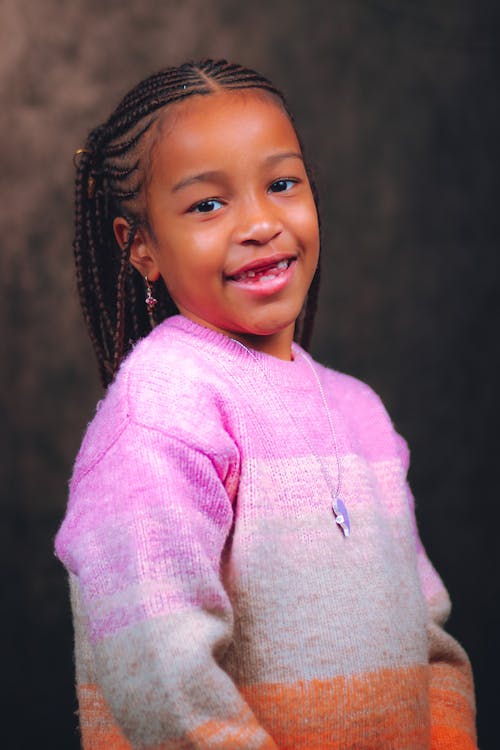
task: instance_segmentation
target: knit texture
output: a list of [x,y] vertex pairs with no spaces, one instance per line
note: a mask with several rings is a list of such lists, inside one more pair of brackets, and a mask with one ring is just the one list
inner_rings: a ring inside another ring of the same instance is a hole
[[[446,590],[427,558],[417,535],[412,498],[406,482],[408,452],[377,397],[365,384],[312,362],[326,395],[335,430],[334,441],[318,384],[300,347],[294,344],[293,362],[246,350],[227,337],[176,315],[160,325],[131,352],[89,426],[74,468],[67,513],[56,540],[56,553],[69,571],[75,628],[77,685],[83,747],[87,750],[164,750],[190,748],[208,750],[378,750],[472,750],[475,746],[473,683],[464,649],[441,628],[450,610]],[[341,465],[340,494],[350,512],[351,536],[345,539],[332,511],[331,487],[336,488]]]

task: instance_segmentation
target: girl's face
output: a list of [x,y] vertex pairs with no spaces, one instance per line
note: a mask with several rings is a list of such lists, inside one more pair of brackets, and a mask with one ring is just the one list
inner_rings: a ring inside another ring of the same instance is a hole
[[148,214],[151,232],[139,232],[130,256],[135,266],[153,282],[161,275],[180,312],[191,319],[239,340],[246,345],[289,360],[295,321],[300,312],[317,265],[319,249],[319,233],[316,209],[297,137],[289,118],[270,96],[247,90],[194,97],[167,110],[152,156],[151,178],[147,190]]

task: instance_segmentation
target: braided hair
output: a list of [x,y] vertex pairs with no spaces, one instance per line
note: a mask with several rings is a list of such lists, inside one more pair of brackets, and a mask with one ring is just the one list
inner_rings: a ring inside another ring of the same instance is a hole
[[[129,262],[130,252],[138,227],[149,227],[143,187],[149,177],[151,149],[154,139],[154,128],[164,107],[195,95],[207,95],[222,90],[254,88],[269,92],[294,122],[282,93],[268,80],[254,71],[225,61],[204,60],[164,69],[142,81],[126,95],[106,122],[90,132],[85,147],[75,152],[78,156],[75,195],[75,229],[74,248],[77,282],[84,318],[97,358],[102,383],[106,386],[111,382],[123,358],[136,341],[150,332],[152,325],[176,313],[177,309],[161,278],[155,287],[156,307],[149,314],[144,301],[144,281]],[[315,316],[319,283],[319,270],[318,266],[296,329],[296,337],[306,349],[309,345]],[[130,227],[126,243],[121,248],[114,235],[113,222],[116,217],[125,217]],[[316,206],[318,202],[316,187],[308,172]]]

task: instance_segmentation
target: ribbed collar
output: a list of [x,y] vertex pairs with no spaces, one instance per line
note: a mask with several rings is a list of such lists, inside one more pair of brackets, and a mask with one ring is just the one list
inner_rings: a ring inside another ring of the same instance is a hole
[[308,391],[313,385],[313,376],[305,359],[307,358],[314,364],[312,359],[295,341],[292,345],[293,360],[287,361],[262,352],[247,348],[237,341],[224,334],[193,321],[181,315],[176,315],[165,320],[150,335],[168,335],[169,330],[175,330],[185,335],[198,350],[202,350],[212,359],[218,360],[222,357],[225,363],[240,368],[253,376],[260,371],[270,381],[278,386],[292,388],[301,391]]

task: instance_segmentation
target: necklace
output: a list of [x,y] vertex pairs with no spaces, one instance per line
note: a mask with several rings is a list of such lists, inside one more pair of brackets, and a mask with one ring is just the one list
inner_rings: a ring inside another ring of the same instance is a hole
[[[310,369],[317,384],[330,429],[337,465],[337,482],[334,488],[330,474],[322,458],[315,452],[305,431],[298,422],[281,397],[278,390],[274,389],[277,399],[290,419],[301,433],[310,451],[317,461],[330,493],[335,521],[346,538],[350,536],[351,526],[346,506],[340,496],[342,484],[342,471],[335,429],[325,393],[318,375],[311,361],[300,350],[296,350]],[[231,339],[242,347],[253,359],[259,368],[267,382],[272,386],[266,372],[253,351],[236,339]]]

